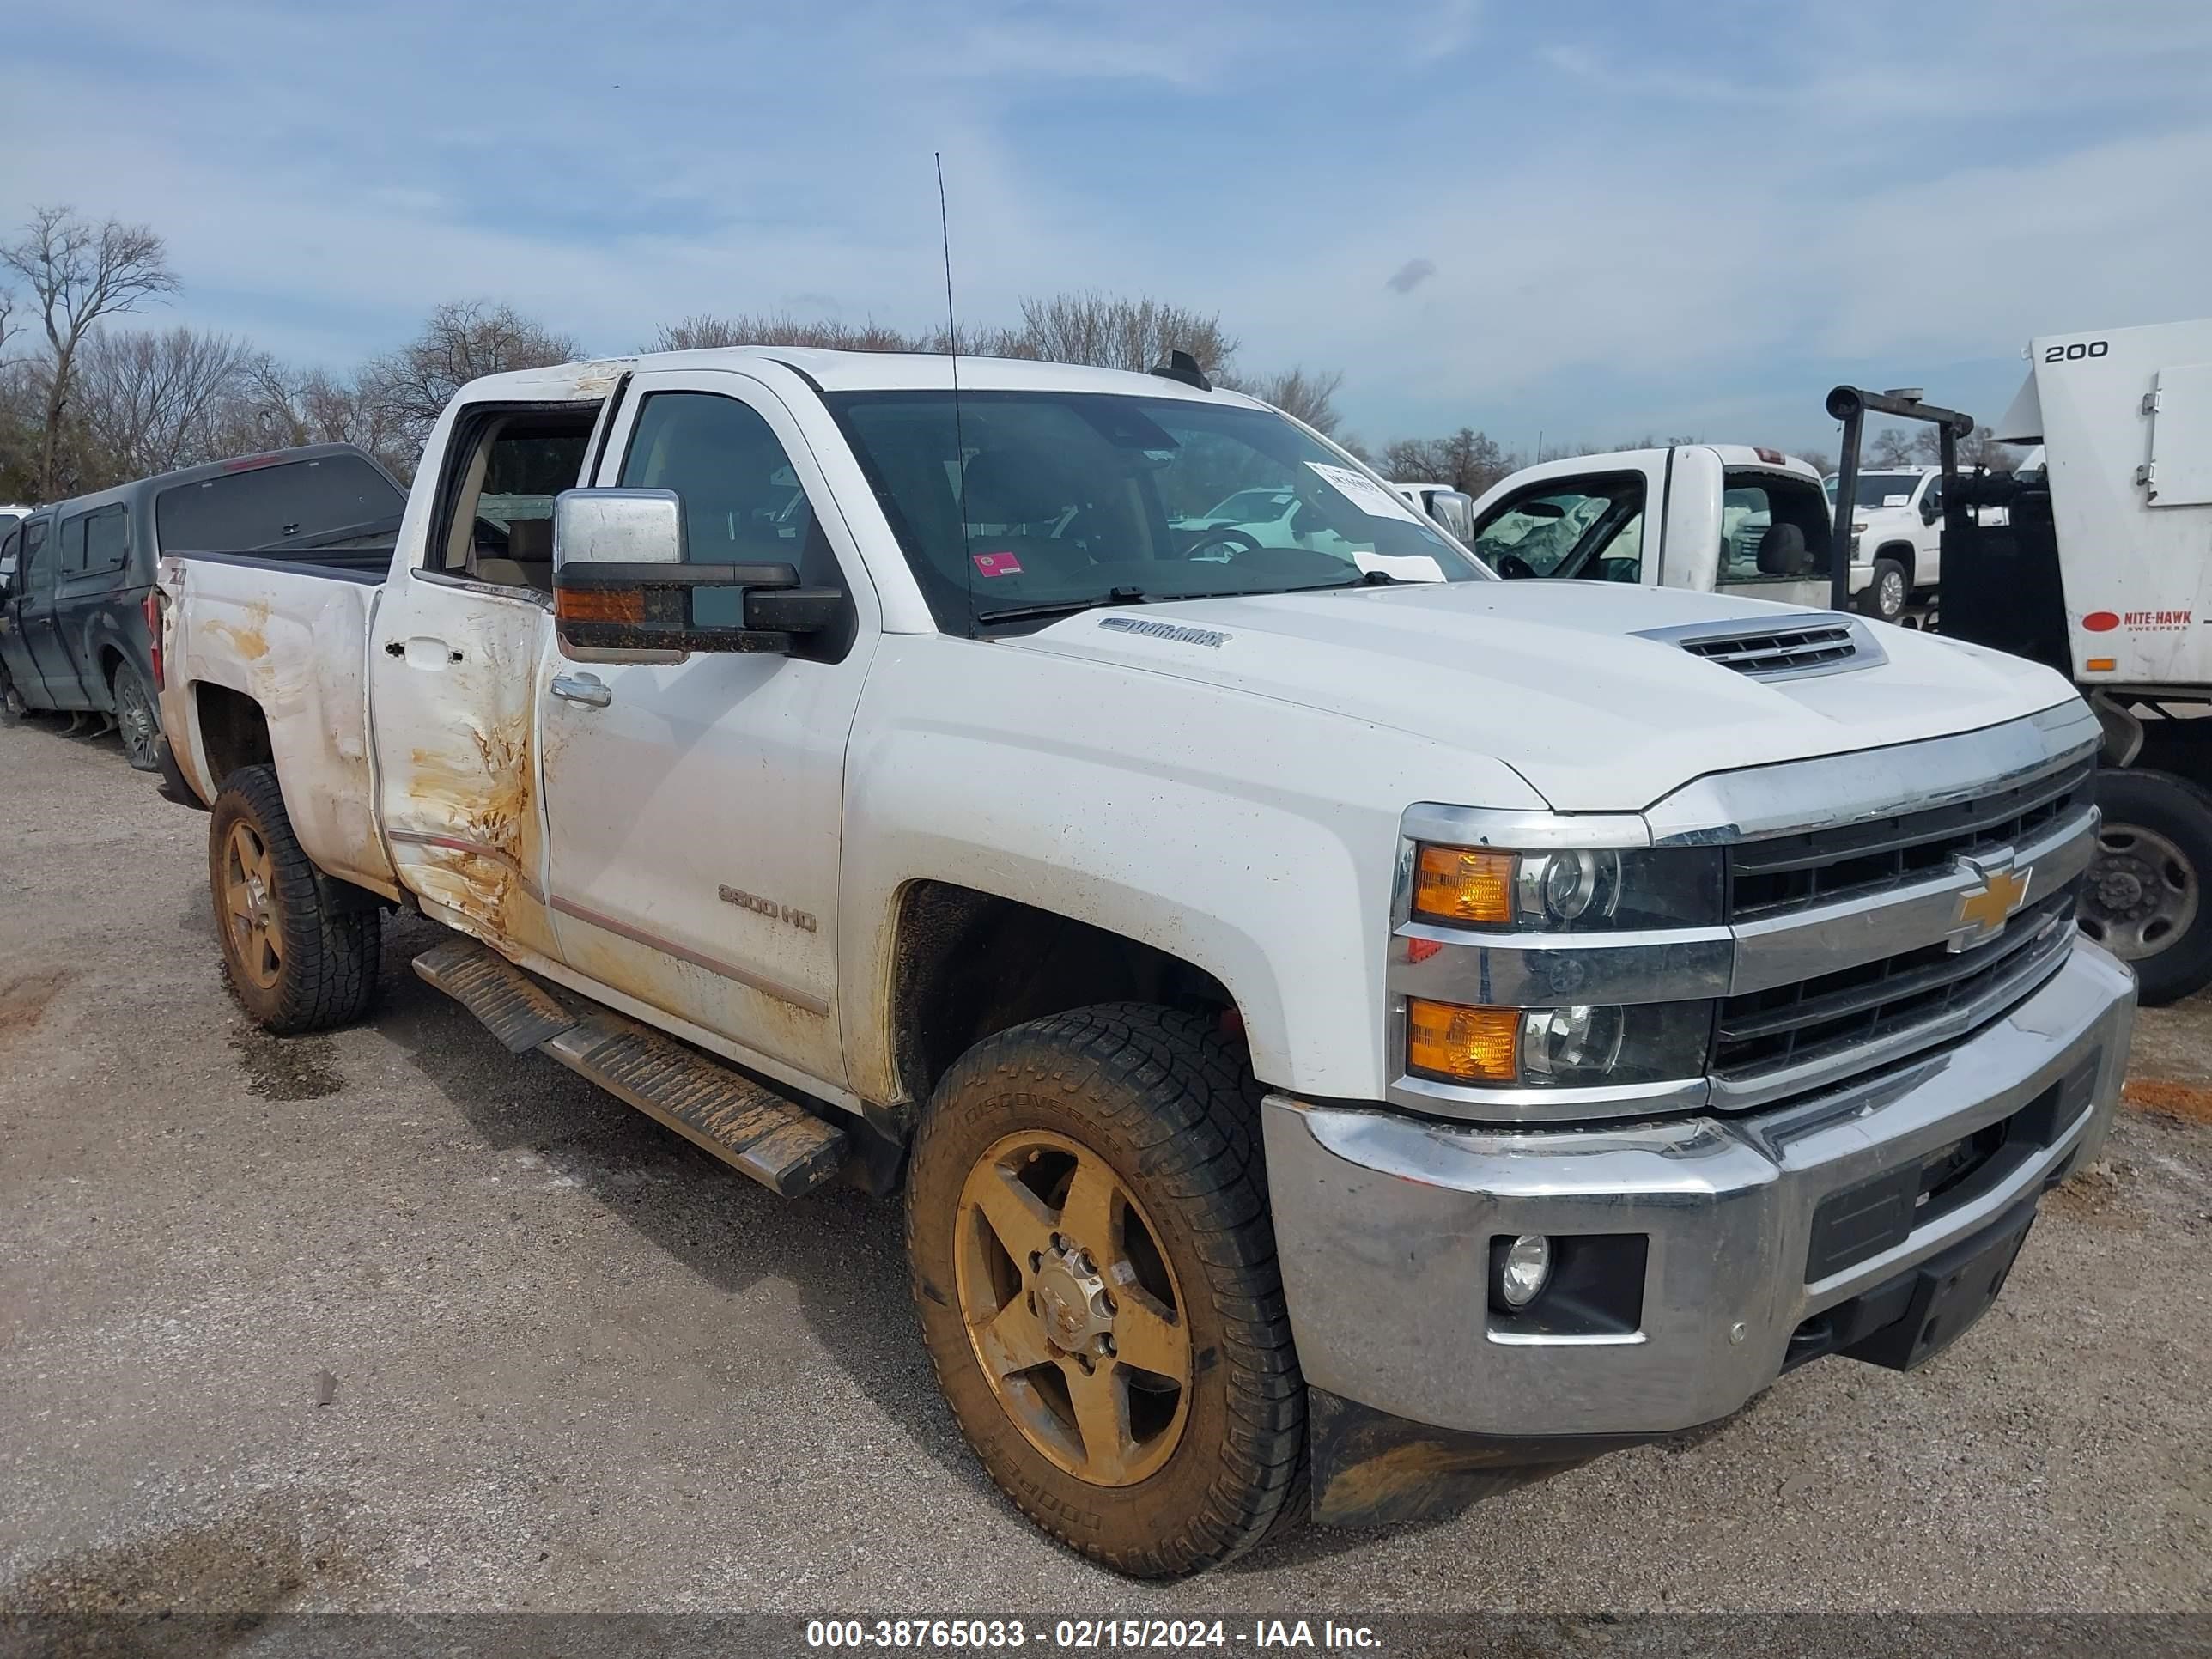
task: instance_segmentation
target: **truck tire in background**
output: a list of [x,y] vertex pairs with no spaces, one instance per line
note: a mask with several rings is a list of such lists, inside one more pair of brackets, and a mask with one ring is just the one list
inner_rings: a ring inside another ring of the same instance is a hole
[[1113,1004],[1055,1014],[987,1037],[954,1064],[938,1087],[914,1142],[907,1201],[907,1235],[915,1301],[937,1379],[967,1439],[997,1485],[1037,1526],[1119,1571],[1146,1577],[1180,1577],[1231,1559],[1304,1510],[1305,1396],[1281,1287],[1259,1141],[1259,1091],[1241,1052],[1207,1018],[1146,1005]]
[[1870,580],[1858,598],[1861,614],[1894,623],[1904,615],[1911,598],[1911,585],[1903,566],[1893,558],[1878,558],[1873,564]]
[[126,759],[134,769],[149,772],[159,770],[160,721],[153,696],[140,672],[129,661],[118,661],[110,684],[115,721]]
[[373,908],[327,914],[313,866],[294,836],[273,766],[252,764],[229,775],[211,808],[209,865],[216,927],[229,981],[247,1012],[264,1028],[280,1036],[304,1033],[345,1024],[365,1014],[376,999],[380,952],[380,914]]
[[2103,815],[2098,853],[2087,878],[2080,914],[2082,931],[2129,963],[2139,978],[2141,1000],[2154,1005],[2171,1002],[2212,983],[2212,913],[2206,908],[2206,882],[2212,878],[2212,792],[2173,774],[2152,769],[2102,769],[2095,775],[2095,795]]

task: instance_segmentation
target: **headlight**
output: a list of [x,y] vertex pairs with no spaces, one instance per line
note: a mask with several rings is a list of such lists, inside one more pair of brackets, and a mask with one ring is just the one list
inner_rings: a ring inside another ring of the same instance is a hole
[[1412,998],[1407,1007],[1407,1063],[1411,1073],[1443,1082],[1480,1085],[1577,1086],[1635,1084],[1694,1078],[1704,1073],[1714,1015],[1711,1000],[1624,1005],[1581,1005],[1529,1009],[1460,1006]]
[[1861,551],[1861,538],[1856,532],[1850,538],[1849,548],[1849,558],[1855,562],[1869,562],[1863,557]]
[[1722,921],[1722,855],[1718,848],[1625,850],[1568,849],[1526,854],[1422,843],[1416,849],[1412,914],[1419,921],[1463,927],[1571,932],[1716,925]]

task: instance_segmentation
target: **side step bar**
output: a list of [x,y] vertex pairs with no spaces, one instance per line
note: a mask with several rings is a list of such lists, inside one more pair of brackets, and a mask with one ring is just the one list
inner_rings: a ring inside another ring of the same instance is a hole
[[769,1189],[788,1198],[805,1194],[829,1181],[843,1164],[849,1145],[844,1131],[781,1098],[737,1071],[637,1022],[603,1009],[579,1017],[526,973],[475,940],[456,936],[414,959],[417,976],[460,1002],[513,1052],[542,1052],[686,1137]]

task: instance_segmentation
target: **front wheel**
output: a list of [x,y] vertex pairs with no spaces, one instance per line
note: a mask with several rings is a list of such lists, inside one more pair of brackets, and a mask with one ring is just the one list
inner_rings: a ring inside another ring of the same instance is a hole
[[2153,1005],[2169,1003],[2212,983],[2212,927],[2204,904],[2206,881],[2212,874],[2212,793],[2172,773],[2120,769],[2097,774],[2094,793],[2103,815],[2098,852],[2087,878],[2081,910],[2081,929],[2130,965],[2138,977],[2142,1001]]
[[146,772],[158,771],[161,729],[153,696],[139,671],[129,662],[118,662],[111,685],[116,724],[128,763],[135,769]]
[[1910,595],[1910,586],[1903,566],[1894,560],[1885,558],[1875,561],[1870,580],[1860,597],[1863,614],[1893,623],[1904,614]]
[[964,1435],[994,1481],[1033,1522],[1061,1541],[1120,1571],[1143,1577],[1179,1577],[1231,1559],[1297,1514],[1304,1488],[1305,1398],[1281,1290],[1258,1140],[1258,1091],[1240,1054],[1205,1018],[1148,1006],[1106,1004],[1040,1019],[985,1039],[960,1060],[939,1085],[916,1138],[908,1181],[906,1234],[921,1331],[940,1386]]
[[326,1029],[359,1018],[373,1005],[377,990],[381,918],[374,909],[332,914],[325,909],[312,863],[295,839],[272,766],[243,767],[228,777],[210,811],[210,866],[216,927],[228,977],[242,1005],[257,1023],[275,1034],[289,1035]]

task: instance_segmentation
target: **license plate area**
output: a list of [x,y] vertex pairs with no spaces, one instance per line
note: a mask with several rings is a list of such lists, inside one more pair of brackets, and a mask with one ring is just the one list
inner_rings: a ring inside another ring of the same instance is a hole
[[1893,1369],[1910,1370],[1931,1360],[1978,1321],[2000,1295],[2036,1216],[2033,1204],[2024,1205],[1990,1227],[1922,1263],[1881,1290],[1903,1304],[1903,1313],[1842,1350],[1852,1357]]

